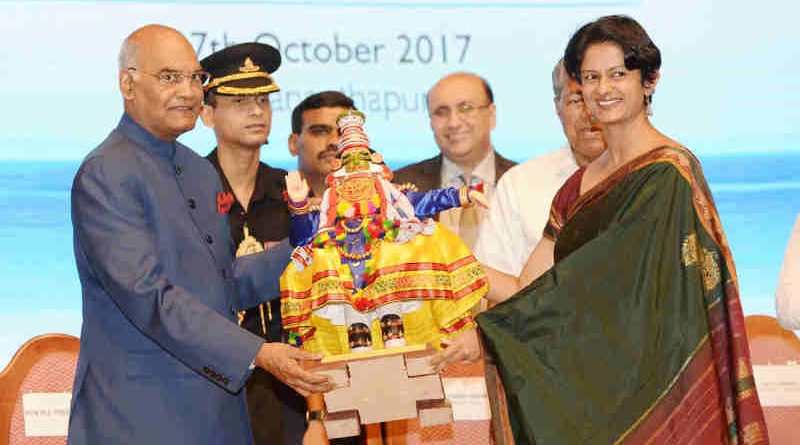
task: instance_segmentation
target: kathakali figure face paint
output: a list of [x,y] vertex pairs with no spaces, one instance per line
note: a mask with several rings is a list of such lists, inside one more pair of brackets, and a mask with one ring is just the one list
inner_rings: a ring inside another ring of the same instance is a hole
[[345,172],[350,173],[369,171],[372,159],[369,149],[359,148],[354,150],[350,150],[342,156],[342,161]]

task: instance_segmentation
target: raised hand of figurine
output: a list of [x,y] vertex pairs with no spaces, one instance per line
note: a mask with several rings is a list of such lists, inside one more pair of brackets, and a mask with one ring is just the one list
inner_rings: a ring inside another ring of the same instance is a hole
[[481,346],[477,331],[477,329],[469,329],[460,333],[451,339],[446,339],[442,340],[442,345],[444,349],[430,359],[430,364],[439,372],[449,364],[458,362],[467,363],[472,363],[478,360],[481,356]]
[[488,209],[489,207],[488,201],[483,193],[477,190],[473,189],[468,192],[469,198],[471,202],[479,207],[484,209]]
[[304,396],[310,393],[321,393],[329,391],[334,387],[327,376],[312,373],[304,369],[300,362],[306,360],[320,360],[323,355],[311,353],[283,343],[272,343],[268,342],[263,344],[255,359],[255,365],[269,372]]
[[308,196],[310,188],[307,182],[298,171],[290,171],[285,177],[289,199],[294,202],[303,202]]

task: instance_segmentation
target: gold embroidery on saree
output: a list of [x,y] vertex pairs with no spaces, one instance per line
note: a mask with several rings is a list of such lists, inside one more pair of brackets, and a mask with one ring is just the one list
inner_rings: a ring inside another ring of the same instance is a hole
[[750,365],[745,358],[740,358],[738,364],[739,370],[738,368],[737,379],[742,380],[747,379],[752,377],[752,374]]
[[[637,164],[628,170],[632,171],[659,162],[666,161],[671,163],[689,184],[692,192],[693,205],[699,220],[721,252],[724,262],[734,284],[737,284],[736,271],[732,261],[728,244],[723,232],[719,218],[708,188],[702,180],[702,173],[699,166],[699,162],[689,150],[683,147],[664,147],[654,150],[631,162]],[[612,177],[617,175],[612,173]]]
[[733,405],[734,403],[731,397],[726,397],[724,402],[725,406],[726,424],[728,427],[728,437],[731,445],[734,445],[738,443],[738,437],[736,432],[737,428],[735,428],[736,422],[734,410]]
[[685,238],[682,244],[681,250],[682,262],[684,267],[688,267],[693,266],[698,264],[699,260],[698,247],[697,236],[694,232]]
[[737,400],[741,401],[755,395],[755,381],[752,374],[751,367],[746,359],[740,358],[737,365],[737,381],[735,386],[737,391]]
[[721,270],[717,259],[718,255],[717,252],[706,250],[708,249],[703,248],[702,272],[704,285],[708,292],[720,284],[721,278]]
[[681,246],[681,256],[683,267],[699,266],[702,276],[704,288],[708,291],[714,289],[721,281],[721,269],[718,260],[718,253],[699,246],[697,235],[696,233],[692,233],[685,238]]
[[765,442],[767,439],[767,435],[761,424],[756,422],[743,426],[743,434],[744,444],[749,444],[754,443]]

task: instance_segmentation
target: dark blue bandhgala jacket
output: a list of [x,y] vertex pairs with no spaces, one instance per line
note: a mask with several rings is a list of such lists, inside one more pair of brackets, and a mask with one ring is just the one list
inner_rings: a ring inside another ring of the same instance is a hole
[[73,392],[68,443],[73,445],[116,444],[251,444],[252,440],[242,388],[252,361],[264,340],[236,326],[236,311],[262,303],[260,297],[279,295],[278,278],[289,261],[288,241],[269,251],[241,258],[235,263],[226,215],[218,213],[216,199],[222,189],[218,175],[209,162],[180,143],[159,140],[124,114],[117,128],[84,160],[74,180],[71,201],[75,256],[82,286],[83,316],[80,354]]

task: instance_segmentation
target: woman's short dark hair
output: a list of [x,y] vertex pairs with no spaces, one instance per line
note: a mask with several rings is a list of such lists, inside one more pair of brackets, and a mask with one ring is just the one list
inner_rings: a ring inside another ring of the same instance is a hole
[[629,70],[641,69],[642,77],[642,82],[654,80],[661,63],[661,56],[659,50],[639,23],[630,17],[622,15],[613,15],[600,18],[583,26],[571,37],[564,54],[564,61],[566,70],[577,82],[581,84],[580,70],[586,50],[593,44],[609,42],[619,45],[623,50],[625,67]]

